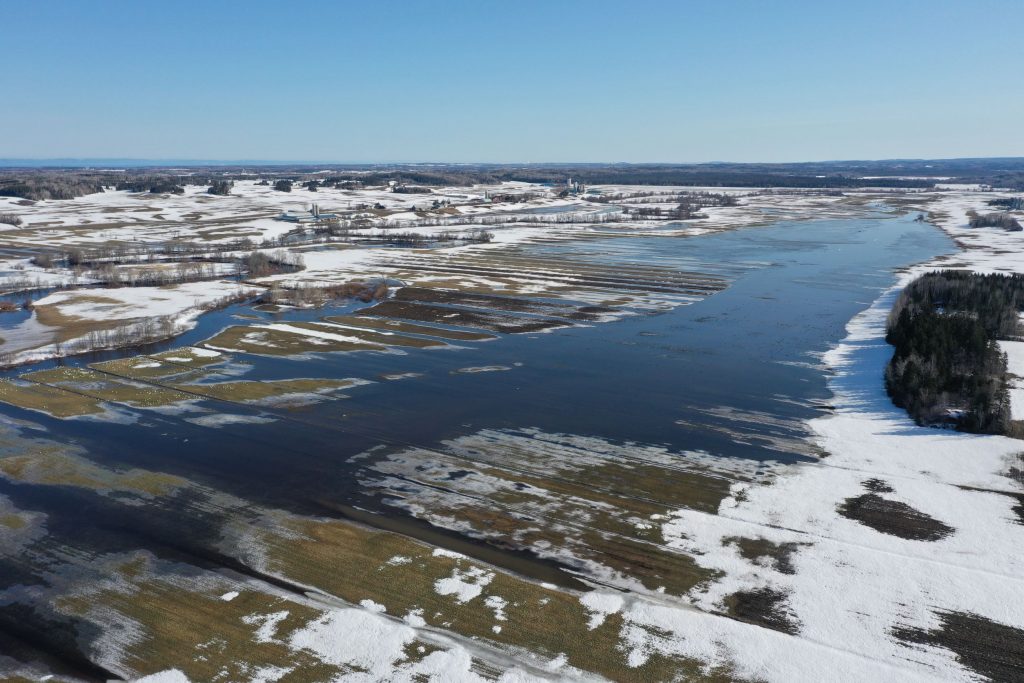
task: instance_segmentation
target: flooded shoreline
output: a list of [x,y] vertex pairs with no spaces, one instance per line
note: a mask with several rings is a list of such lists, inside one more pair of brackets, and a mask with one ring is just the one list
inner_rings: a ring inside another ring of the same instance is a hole
[[[736,485],[770,481],[775,467],[817,460],[805,423],[831,398],[819,357],[841,337],[847,320],[892,282],[894,270],[950,249],[943,235],[906,217],[782,224],[681,240],[672,237],[612,238],[519,247],[511,259],[574,260],[598,271],[643,272],[646,267],[705,274],[714,287],[686,305],[649,303],[630,291],[630,301],[614,302],[628,276],[601,295],[608,303],[581,300],[413,287],[383,305],[344,302],[322,308],[263,312],[239,303],[201,316],[193,329],[163,345],[41,363],[6,374],[18,384],[24,376],[79,392],[108,413],[60,420],[37,410],[5,406],[5,414],[38,428],[12,427],[19,435],[0,464],[0,494],[20,508],[48,513],[45,548],[71,545],[90,557],[129,558],[141,551],[169,562],[312,586],[352,601],[362,591],[387,604],[387,596],[370,590],[370,569],[354,570],[359,590],[325,573],[325,547],[346,554],[349,534],[405,538],[395,557],[379,556],[379,572],[433,546],[430,565],[454,561],[452,581],[475,584],[499,570],[525,592],[611,590],[676,602],[718,576],[667,542],[661,529],[681,509],[713,515]],[[29,579],[51,560],[46,553],[25,563],[0,562],[0,580],[8,589]],[[29,460],[18,459],[32,436],[73,449]],[[283,354],[260,353],[259,343],[279,343],[259,331],[298,335]],[[204,345],[231,325],[242,328],[235,338],[258,342],[253,353],[224,341]],[[371,342],[380,348],[317,352],[315,340],[356,345]],[[736,598],[736,619],[765,602],[753,594]],[[489,638],[528,638],[500,621]],[[646,290],[660,297],[667,276],[659,270]],[[570,324],[541,330],[520,321],[561,320]],[[93,570],[83,561],[68,573],[84,582]],[[402,343],[401,339],[438,339],[438,344]],[[122,397],[112,412],[103,395]],[[609,661],[606,675],[625,676]],[[431,313],[410,317],[409,305]]]

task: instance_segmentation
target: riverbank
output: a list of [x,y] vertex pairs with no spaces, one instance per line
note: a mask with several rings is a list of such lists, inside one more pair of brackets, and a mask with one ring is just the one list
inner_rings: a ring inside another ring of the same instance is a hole
[[[886,317],[900,289],[923,272],[951,266],[986,272],[1018,270],[1021,258],[1004,233],[993,232],[990,247],[983,239],[988,230],[964,234],[952,213],[938,225],[966,248],[958,254],[925,262],[900,274],[897,283],[847,324],[847,337],[822,359],[830,371],[835,413],[809,421],[817,445],[828,454],[818,463],[792,465],[769,485],[736,485],[713,519],[681,511],[669,525],[681,549],[706,552],[700,564],[725,573],[696,603],[706,609],[721,608],[727,595],[765,595],[766,612],[788,625],[795,638],[834,651],[827,676],[831,680],[876,680],[879,675],[909,679],[974,680],[979,674],[1001,680],[1020,675],[1024,614],[1021,545],[1024,535],[1019,474],[1024,443],[1007,437],[974,435],[916,426],[902,409],[893,406],[884,389],[883,370],[893,350],[884,340]],[[765,647],[753,647],[744,629],[722,629],[704,660],[732,662],[740,674],[781,681],[826,674],[807,658],[779,654],[770,644],[774,635],[760,634]],[[752,531],[774,548],[791,548],[785,565],[750,562],[729,539]],[[659,626],[673,628],[672,620],[654,620]]]

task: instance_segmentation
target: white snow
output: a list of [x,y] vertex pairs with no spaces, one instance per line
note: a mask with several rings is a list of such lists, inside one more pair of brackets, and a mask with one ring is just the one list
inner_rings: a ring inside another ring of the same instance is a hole
[[[639,666],[653,651],[694,657],[711,665],[731,664],[739,675],[771,681],[814,680],[972,680],[976,678],[948,649],[902,642],[893,633],[899,628],[936,629],[941,611],[967,613],[1019,628],[1024,627],[1024,557],[1019,553],[1024,533],[1012,509],[1016,499],[1001,493],[1022,490],[1005,473],[1023,444],[1007,437],[972,435],[915,426],[885,395],[881,377],[892,350],[884,341],[884,320],[900,287],[918,274],[943,265],[941,260],[904,272],[898,285],[847,324],[847,338],[823,358],[836,373],[830,381],[837,412],[810,422],[818,443],[830,454],[824,461],[781,469],[770,485],[736,484],[716,516],[682,509],[663,524],[663,534],[672,546],[694,554],[700,564],[724,572],[724,577],[690,596],[699,613],[636,599],[624,612],[631,661]],[[882,496],[908,505],[954,529],[938,541],[910,540],[880,532],[837,513],[843,500],[866,493],[863,481],[879,478],[894,490]],[[724,608],[724,598],[735,591],[770,588],[786,596],[782,606],[799,630],[796,637],[709,615]],[[952,258],[977,270],[1024,270],[1024,256],[1019,243],[1006,250],[1008,232],[991,234],[991,249],[975,234],[969,249]],[[792,557],[795,574],[784,573],[766,563],[746,560],[726,538],[738,536],[798,545]],[[1011,367],[1021,367],[1021,348],[1010,345]],[[656,627],[671,636],[654,638],[642,627]],[[958,226],[962,212],[948,220]]]
[[507,607],[507,601],[499,596],[495,595],[490,595],[485,600],[485,605],[494,612],[495,618],[498,621],[506,621],[507,617],[504,609]]
[[302,327],[297,327],[282,323],[275,323],[258,327],[261,329],[268,329],[295,334],[316,339],[322,339],[340,342],[376,346],[379,344],[356,337],[341,335],[315,329]]
[[377,603],[370,599],[365,599],[359,602],[363,608],[375,613],[386,613],[386,608],[384,605]]
[[595,591],[585,593],[580,597],[580,601],[591,614],[587,629],[593,630],[603,624],[608,616],[620,611],[625,603],[622,595]]
[[[361,669],[364,673],[347,676],[335,680],[384,681],[406,681],[422,679],[442,681],[483,683],[484,679],[472,671],[472,659],[469,651],[459,645],[435,651],[418,662],[399,663],[406,658],[404,649],[416,639],[417,631],[409,625],[389,620],[380,615],[362,610],[340,609],[331,611],[292,634],[288,644],[293,648],[306,650],[322,661],[339,667]],[[539,679],[513,667],[499,679],[508,683],[515,681],[534,681]]]
[[257,629],[254,635],[255,641],[261,643],[274,642],[278,624],[287,619],[290,613],[287,609],[278,612],[262,615],[254,614],[242,618],[243,622],[249,625],[256,625]]
[[459,603],[467,603],[480,595],[485,587],[489,584],[494,577],[494,573],[475,566],[471,566],[465,570],[458,567],[453,568],[451,577],[438,579],[434,585],[435,592],[441,595],[454,595]]
[[170,669],[164,671],[149,675],[141,678],[135,679],[135,683],[190,683],[189,679],[180,671],[176,669]]
[[[251,288],[240,288],[238,283],[227,281],[195,282],[163,287],[85,288],[57,291],[35,302],[36,306],[56,305],[62,314],[87,319],[129,319],[149,317],[177,316],[190,309],[207,305],[223,298],[236,295],[242,290],[255,291]],[[89,299],[101,299],[105,301],[93,301]]]

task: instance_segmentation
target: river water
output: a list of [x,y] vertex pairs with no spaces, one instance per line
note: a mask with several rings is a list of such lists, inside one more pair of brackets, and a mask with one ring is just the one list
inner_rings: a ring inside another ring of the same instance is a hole
[[[692,238],[620,236],[531,246],[540,254],[627,265],[653,264],[722,275],[732,283],[727,289],[691,305],[541,334],[514,335],[460,349],[407,349],[405,353],[341,353],[294,359],[235,355],[248,366],[239,379],[355,377],[379,381],[347,391],[349,398],[313,404],[300,409],[224,407],[224,411],[270,415],[276,420],[262,424],[233,424],[214,429],[185,421],[186,416],[139,410],[132,421],[59,420],[2,405],[4,415],[29,420],[46,428],[48,438],[81,446],[93,461],[118,468],[136,467],[171,473],[251,501],[303,513],[325,514],[321,501],[381,510],[378,500],[362,495],[359,472],[367,461],[350,462],[350,457],[377,447],[436,446],[440,441],[490,428],[537,428],[545,432],[594,436],[611,441],[663,445],[674,451],[703,451],[725,457],[791,461],[814,456],[806,446],[804,421],[829,409],[825,372],[818,364],[819,355],[843,337],[845,323],[894,281],[894,270],[953,250],[953,243],[928,224],[879,214],[876,218],[781,223]],[[50,536],[72,538],[103,551],[169,543],[167,538],[145,539],[146,515],[174,515],[172,510],[148,510],[130,523],[123,519],[123,509],[69,488],[14,485],[0,479],[0,492],[22,507],[46,511]],[[150,351],[197,343],[254,311],[242,305],[205,315],[194,330]],[[312,319],[359,309],[367,304],[348,303],[328,309],[287,314],[287,319]],[[0,564],[0,577],[7,584],[27,578],[10,562]],[[465,367],[501,366],[507,370],[472,373],[456,372]],[[76,365],[118,355],[101,354],[66,361]],[[379,380],[383,374],[421,373],[399,381]],[[193,533],[216,533],[193,519]]]

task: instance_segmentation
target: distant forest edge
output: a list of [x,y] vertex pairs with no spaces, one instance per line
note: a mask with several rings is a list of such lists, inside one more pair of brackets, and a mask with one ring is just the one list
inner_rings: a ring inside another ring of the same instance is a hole
[[905,409],[918,424],[951,426],[966,432],[1007,434],[1020,437],[1021,425],[1011,420],[1006,357],[996,340],[1019,340],[1021,336],[1020,312],[1024,307],[1024,275],[978,274],[965,271],[946,270],[927,274],[911,282],[898,297],[888,318],[886,340],[896,348],[885,372],[886,389],[896,405]]
[[564,183],[569,176],[586,184],[663,185],[722,187],[836,188],[887,187],[925,190],[943,182],[971,183],[1024,191],[1024,158],[917,161],[841,162],[782,164],[715,163],[711,164],[540,164],[524,165],[476,164],[308,165],[142,166],[115,170],[74,165],[47,167],[35,165],[0,167],[0,195],[32,199],[66,199],[101,191],[104,186],[156,191],[191,184],[211,185],[215,181],[260,178],[274,180],[286,179],[298,184],[311,178],[330,179],[331,185],[346,184],[370,186],[385,185],[394,180],[399,184],[449,186],[518,181],[540,183]]

